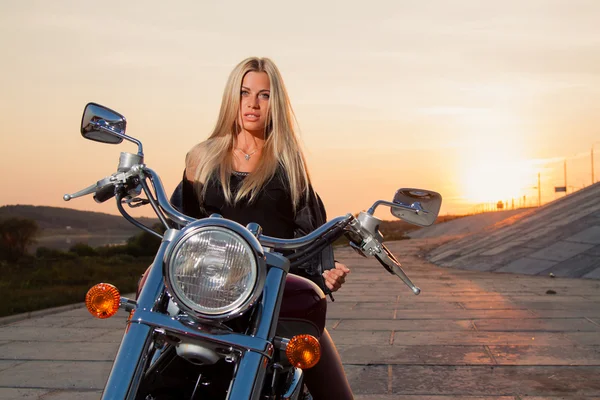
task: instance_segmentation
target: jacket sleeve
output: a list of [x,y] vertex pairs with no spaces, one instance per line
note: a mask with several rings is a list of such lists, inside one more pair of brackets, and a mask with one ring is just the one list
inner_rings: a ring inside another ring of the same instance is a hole
[[171,204],[182,213],[194,218],[204,218],[206,216],[201,206],[193,184],[193,183],[186,178],[185,169],[184,171],[182,180],[173,193],[170,200]]
[[[322,225],[327,221],[326,212],[324,205],[317,193],[310,187],[308,198],[299,208],[294,221],[295,225],[295,237],[303,236],[313,231]],[[290,272],[302,276],[311,280],[315,283],[327,294],[332,293],[325,284],[325,281],[322,275],[325,270],[335,268],[335,263],[332,245],[328,245],[323,251],[304,263],[292,269]]]

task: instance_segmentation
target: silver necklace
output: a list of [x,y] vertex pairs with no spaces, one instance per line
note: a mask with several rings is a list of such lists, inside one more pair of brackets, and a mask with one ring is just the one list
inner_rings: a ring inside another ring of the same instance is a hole
[[256,153],[259,150],[257,149],[256,149],[250,153],[247,153],[242,150],[243,149],[237,148],[235,148],[244,154],[244,159],[245,157],[246,161],[249,161],[252,155]]

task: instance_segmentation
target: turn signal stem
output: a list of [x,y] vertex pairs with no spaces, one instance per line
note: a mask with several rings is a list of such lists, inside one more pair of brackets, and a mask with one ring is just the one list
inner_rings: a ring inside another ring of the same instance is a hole
[[135,311],[137,307],[137,303],[135,300],[123,297],[121,297],[120,300],[119,307],[127,312]]
[[275,348],[279,350],[284,351],[286,350],[288,345],[290,341],[290,339],[278,337],[275,337],[273,341],[273,344]]

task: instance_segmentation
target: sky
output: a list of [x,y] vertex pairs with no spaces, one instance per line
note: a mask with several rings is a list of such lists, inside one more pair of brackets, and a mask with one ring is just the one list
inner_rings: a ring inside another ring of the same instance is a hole
[[[159,173],[169,193],[181,179],[186,151],[208,136],[216,120],[227,75],[238,62],[249,56],[270,57],[281,71],[295,111],[314,186],[324,200],[329,217],[367,209],[378,199],[390,200],[399,187],[417,187],[438,191],[443,197],[442,214],[471,213],[479,203],[514,199],[537,204],[539,172],[543,203],[557,198],[553,187],[564,185],[565,160],[569,192],[591,184],[591,156],[594,146],[600,149],[600,2],[594,0],[517,0],[343,1],[263,2],[232,1],[105,1],[101,2],[4,0],[0,4],[0,205],[27,204],[66,207],[117,214],[115,203],[96,204],[90,197],[63,202],[63,194],[77,191],[116,171],[120,151],[136,152],[133,144],[107,145],[85,140],[79,133],[80,116],[87,101],[103,104],[127,116],[128,134],[143,141],[146,164]],[[390,220],[389,210],[380,210],[377,215]],[[133,214],[152,216],[151,208]]]

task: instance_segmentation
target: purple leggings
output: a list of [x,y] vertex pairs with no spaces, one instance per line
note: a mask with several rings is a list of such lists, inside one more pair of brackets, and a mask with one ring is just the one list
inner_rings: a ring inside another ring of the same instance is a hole
[[321,351],[322,352],[320,360],[316,366],[304,371],[304,381],[314,400],[334,399],[339,400],[353,400],[352,392],[344,371],[338,352],[327,330],[325,329],[320,339]]

